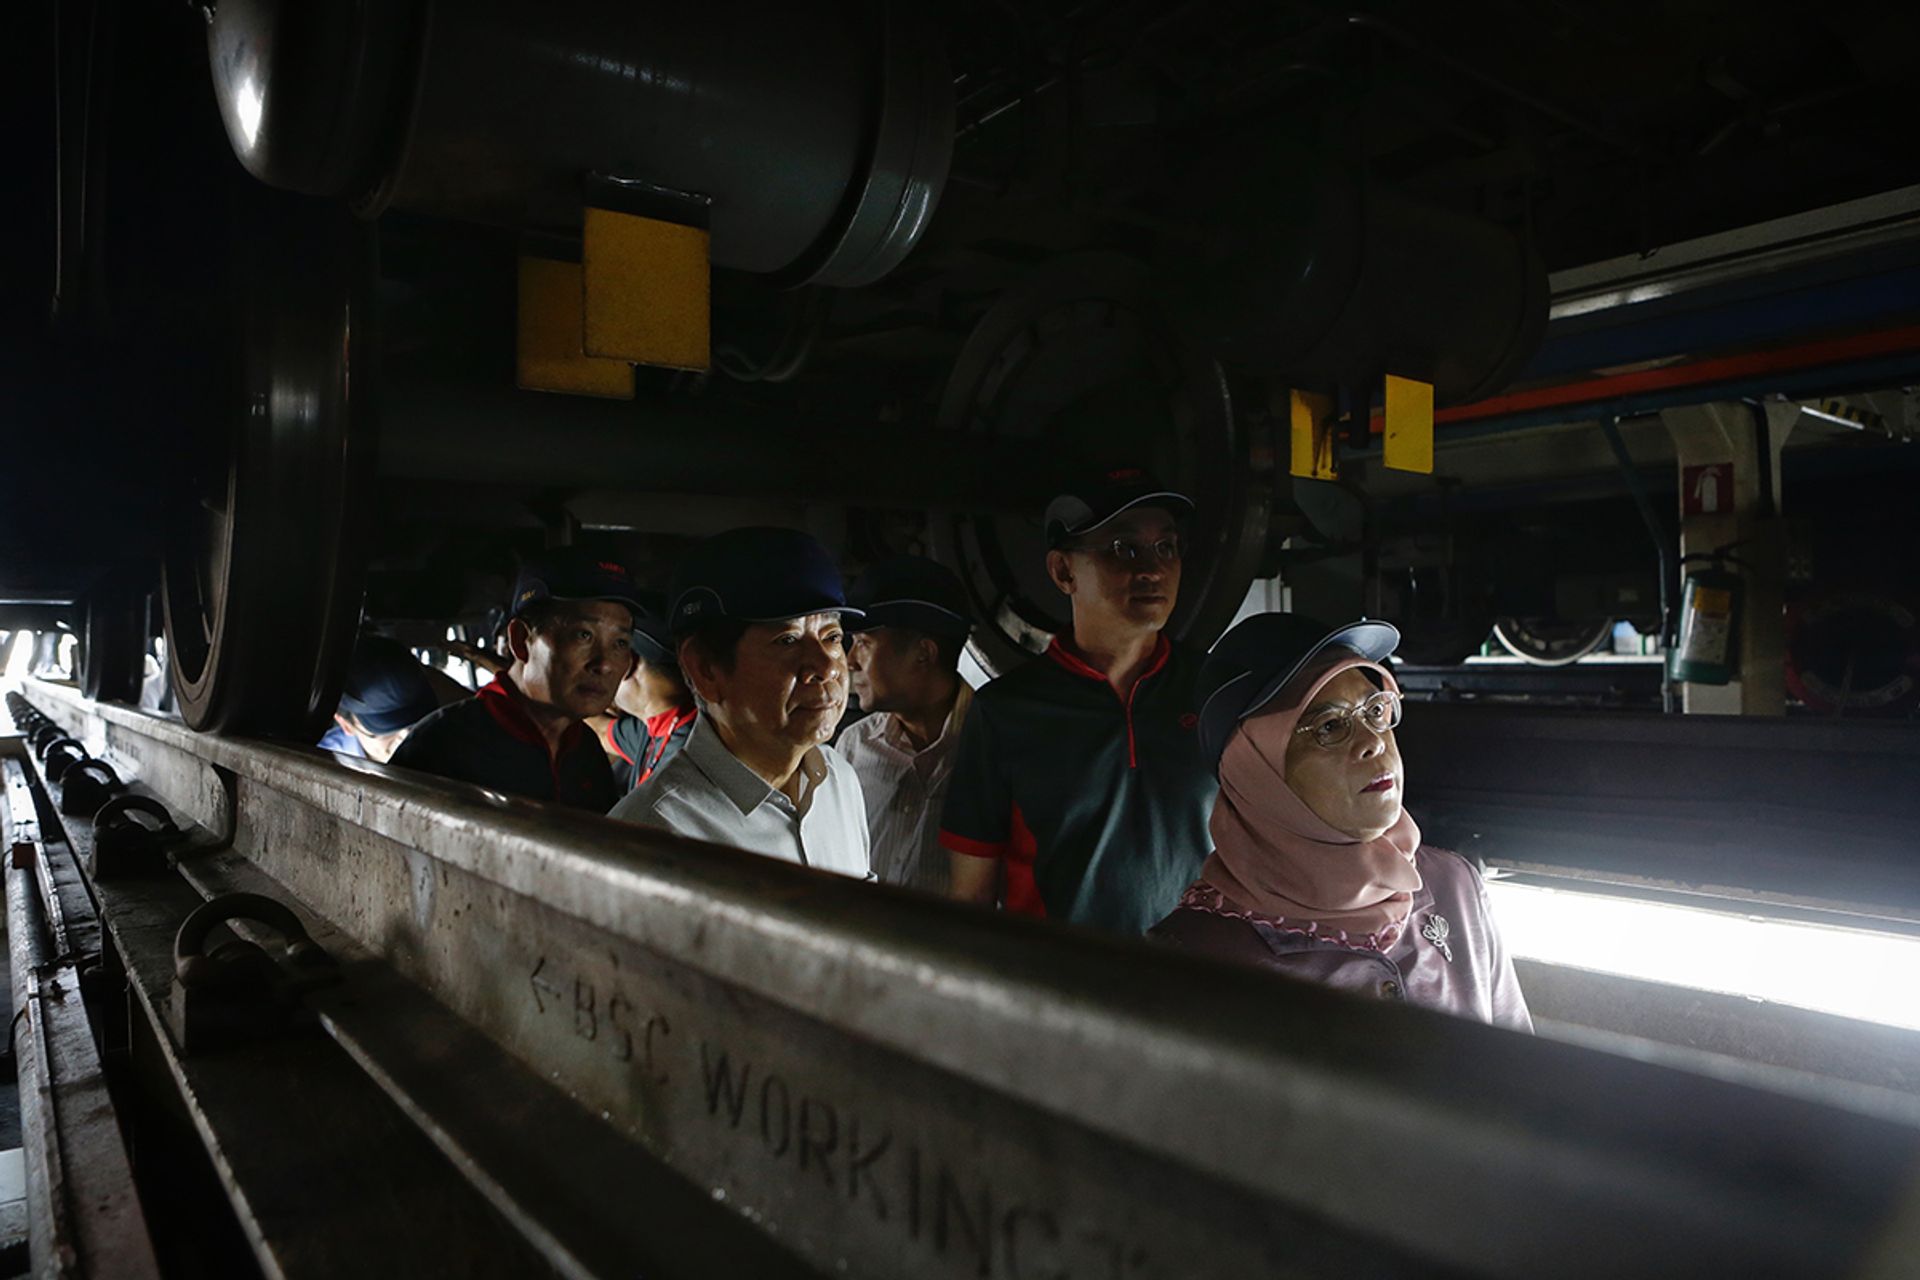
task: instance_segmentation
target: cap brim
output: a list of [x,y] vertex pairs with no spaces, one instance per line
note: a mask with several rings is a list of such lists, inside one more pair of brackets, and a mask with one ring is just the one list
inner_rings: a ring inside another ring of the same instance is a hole
[[1132,497],[1101,514],[1078,529],[1065,529],[1063,536],[1067,538],[1078,537],[1096,530],[1130,510],[1144,506],[1164,506],[1177,516],[1190,514],[1196,505],[1186,496],[1173,491],[1155,491]]
[[848,629],[860,631],[893,625],[907,626],[929,631],[971,632],[972,623],[968,617],[949,608],[927,600],[904,598],[867,602]]
[[384,736],[412,726],[437,709],[437,704],[415,713],[388,714],[383,716],[371,716],[355,713],[355,718],[374,736]]
[[[857,618],[864,615],[862,610],[830,595],[789,597],[784,601],[764,603],[754,612],[736,612],[726,606],[722,596],[711,587],[697,586],[680,591],[668,613],[668,627],[676,642],[710,623],[721,621],[752,624],[783,622],[820,613],[836,613],[845,618]],[[711,607],[701,607],[693,618],[687,615],[687,601],[698,593],[711,602]]]
[[1351,649],[1367,660],[1376,663],[1383,663],[1400,644],[1400,632],[1388,622],[1362,621],[1335,630],[1316,644],[1287,670],[1270,681],[1243,710],[1239,718],[1242,722],[1265,707],[1319,655],[1329,648],[1337,646]]
[[632,640],[634,652],[651,665],[657,666],[678,662],[675,650],[669,642],[640,627],[634,627]]
[[847,605],[828,602],[821,602],[770,615],[751,617],[734,617],[735,621],[751,623],[769,623],[790,621],[794,619],[824,613],[838,613],[843,619],[850,618],[857,619],[865,616],[864,610]]

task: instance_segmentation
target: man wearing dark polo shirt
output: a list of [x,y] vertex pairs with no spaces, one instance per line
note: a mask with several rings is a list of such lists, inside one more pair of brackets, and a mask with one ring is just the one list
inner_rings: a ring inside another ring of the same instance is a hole
[[640,608],[636,588],[624,566],[565,547],[529,559],[518,575],[505,641],[512,663],[474,697],[450,704],[419,722],[391,760],[395,765],[434,773],[509,794],[605,813],[620,796],[604,753],[584,721],[605,709],[633,664],[632,627]]
[[632,637],[636,658],[633,670],[620,685],[608,714],[589,721],[605,750],[621,795],[634,790],[677,754],[690,736],[697,711],[691,690],[682,675],[666,623],[649,598],[644,614],[636,621]]
[[1135,468],[1100,473],[1048,504],[1048,577],[1070,600],[1072,632],[1055,638],[1044,656],[981,689],[965,726],[942,820],[941,843],[953,854],[951,897],[986,905],[1000,898],[1008,910],[1139,935],[1170,911],[1212,847],[1207,822],[1218,785],[1197,744],[1194,692],[1200,661],[1161,634],[1178,597],[1181,566],[1179,520],[1193,505]]

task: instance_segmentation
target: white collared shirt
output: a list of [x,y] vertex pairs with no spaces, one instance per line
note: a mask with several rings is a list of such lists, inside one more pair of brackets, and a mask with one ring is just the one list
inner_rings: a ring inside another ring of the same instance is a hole
[[880,881],[944,894],[950,882],[950,856],[939,843],[940,818],[955,759],[955,752],[973,693],[960,681],[958,694],[938,740],[916,751],[893,713],[874,713],[845,730],[838,749],[858,777],[865,800],[874,872]]
[[728,751],[708,716],[699,716],[683,750],[611,809],[612,817],[845,875],[871,879],[867,821],[860,786],[850,766],[830,747],[812,747],[801,760],[801,791],[798,803],[774,788]]

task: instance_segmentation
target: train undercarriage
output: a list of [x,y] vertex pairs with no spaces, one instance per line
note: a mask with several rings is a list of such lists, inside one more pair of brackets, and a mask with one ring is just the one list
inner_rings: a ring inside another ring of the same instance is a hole
[[[1920,936],[1920,739],[1920,138],[1904,67],[1920,18],[1872,5],[1458,6],[1104,2],[623,5],[58,1],[23,16],[0,91],[18,182],[2,193],[0,671],[9,679],[7,892],[24,1190],[0,1201],[0,1269],[64,1275],[608,1274],[1161,1277],[1222,1274],[1910,1274],[1920,1256],[1920,1054],[1878,971],[1864,1017],[1563,954],[1520,963],[1544,1035],[1531,1039],[1266,981],[1115,940],[854,884],[319,752],[356,634],[377,630],[466,681],[456,654],[496,642],[516,558],[561,545],[616,553],[655,586],[694,539],[746,523],[808,529],[852,569],[913,552],[956,569],[976,611],[967,669],[983,680],[1025,662],[1068,624],[1043,570],[1039,510],[1063,473],[1142,462],[1197,501],[1173,634],[1196,649],[1259,609],[1394,621],[1421,826],[1604,952],[1651,948],[1660,924],[1743,921],[1902,945]],[[1677,661],[1700,592],[1723,591],[1735,639],[1710,670]]]

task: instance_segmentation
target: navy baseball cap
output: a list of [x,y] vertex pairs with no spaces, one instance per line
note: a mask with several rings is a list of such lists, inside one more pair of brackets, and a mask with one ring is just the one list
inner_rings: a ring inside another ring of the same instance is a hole
[[938,637],[965,639],[971,630],[971,608],[962,582],[952,570],[928,558],[902,555],[874,565],[860,575],[849,595],[850,602],[864,611],[864,617],[848,622],[848,630],[861,631],[882,627],[902,627]]
[[361,636],[355,644],[338,708],[340,713],[353,716],[370,734],[385,735],[411,726],[438,708],[439,702],[421,664],[405,646],[381,636]]
[[1266,707],[1309,662],[1329,648],[1344,647],[1373,662],[1383,663],[1399,644],[1401,634],[1391,624],[1364,619],[1336,629],[1299,613],[1271,612],[1248,617],[1222,634],[1203,663],[1199,679],[1199,741],[1204,756],[1216,770],[1222,753],[1238,723]]
[[1093,530],[1132,508],[1159,505],[1178,517],[1190,513],[1195,506],[1189,498],[1161,484],[1145,470],[1135,467],[1118,467],[1092,473],[1050,501],[1043,516],[1048,547],[1058,549],[1072,539]]
[[640,608],[633,614],[632,649],[647,663],[654,666],[677,666],[677,654],[666,618],[665,597],[663,593],[643,589],[639,594]]
[[674,576],[668,619],[673,637],[685,637],[708,621],[775,622],[827,611],[857,618],[862,612],[848,604],[840,572],[830,552],[814,538],[799,530],[775,527],[745,527],[712,536],[692,549],[681,561]]
[[563,546],[525,557],[517,577],[509,607],[509,617],[516,617],[529,606],[546,601],[606,601],[625,605],[637,620],[643,611],[641,593],[624,563],[607,557],[594,556],[575,548]]

